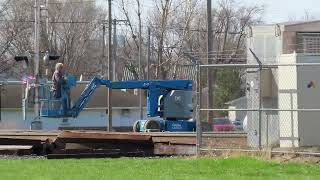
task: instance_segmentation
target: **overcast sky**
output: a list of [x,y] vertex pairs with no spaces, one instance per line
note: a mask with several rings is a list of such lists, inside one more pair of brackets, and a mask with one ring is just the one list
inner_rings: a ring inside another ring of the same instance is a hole
[[291,18],[300,19],[304,16],[305,12],[307,11],[313,16],[318,19],[319,19],[320,15],[320,0],[242,0],[243,2],[253,4],[265,5],[265,7],[264,20],[268,23],[275,23],[279,22],[288,21],[290,17]]
[[[318,19],[320,19],[320,0],[234,0],[240,4],[246,4],[251,5],[255,4],[260,5],[264,5],[265,9],[264,16],[264,21],[267,23],[277,23],[285,21],[287,21],[291,18],[292,19],[300,19],[304,16],[306,11],[310,13],[313,16]],[[151,7],[150,6],[153,1],[154,0],[142,0],[142,2],[147,5],[145,5],[146,8]],[[107,5],[106,3],[102,3],[102,2],[106,2],[106,0],[97,0],[97,3],[101,5]],[[217,3],[217,0],[213,0],[213,7],[216,1]]]

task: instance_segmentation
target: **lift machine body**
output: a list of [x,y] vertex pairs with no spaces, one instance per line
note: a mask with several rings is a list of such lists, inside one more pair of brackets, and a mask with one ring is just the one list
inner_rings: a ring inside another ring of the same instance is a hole
[[191,120],[193,111],[192,100],[192,80],[152,80],[130,81],[118,81],[114,82],[109,80],[105,80],[97,77],[93,78],[80,95],[78,99],[73,102],[70,98],[70,89],[76,86],[76,80],[74,76],[68,76],[61,87],[62,97],[58,99],[54,98],[50,83],[42,83],[40,86],[40,104],[41,102],[40,113],[40,117],[57,118],[66,118],[71,117],[76,118],[85,107],[93,93],[94,93],[96,89],[102,86],[113,89],[143,89],[147,91],[147,119],[143,120],[137,120],[133,126],[133,131],[139,132],[154,131],[168,131],[175,132],[182,131],[186,132],[195,131],[195,122]]

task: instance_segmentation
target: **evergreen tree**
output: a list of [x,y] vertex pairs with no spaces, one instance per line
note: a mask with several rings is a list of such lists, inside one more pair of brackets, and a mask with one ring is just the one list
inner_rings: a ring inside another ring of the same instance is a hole
[[[219,70],[217,73],[217,77],[215,91],[214,93],[215,105],[216,108],[225,109],[229,107],[224,103],[236,99],[242,96],[243,96],[243,91],[241,87],[242,82],[239,70],[234,69],[230,68],[226,68],[226,69]],[[228,113],[225,111],[221,111],[216,113],[216,115],[222,116],[226,116]]]

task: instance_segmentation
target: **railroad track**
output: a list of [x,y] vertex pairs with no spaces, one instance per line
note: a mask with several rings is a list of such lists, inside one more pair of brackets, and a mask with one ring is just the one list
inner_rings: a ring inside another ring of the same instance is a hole
[[[0,130],[0,137],[57,137],[62,131],[40,131],[20,130]],[[196,136],[196,133],[194,132],[152,132],[150,133],[138,133],[141,134],[145,134],[155,136],[184,136],[188,137],[192,136]],[[205,136],[223,136],[221,135],[230,136],[245,136],[246,134],[245,132],[241,131],[228,131],[226,132],[203,132],[202,135]],[[82,130],[76,131],[78,130],[69,130],[72,132],[106,132],[104,131],[93,131],[89,130],[89,131]],[[135,134],[137,133],[125,132],[116,132],[119,134]]]
[[[61,158],[104,157],[135,156],[171,155],[191,155],[195,153],[196,133],[185,132],[179,133],[168,132],[136,133],[113,132],[109,133],[104,131],[52,131],[48,132],[44,131],[28,131],[18,130],[8,131],[0,130],[0,146],[8,148],[11,151],[15,152],[15,147],[19,147],[20,149],[16,148],[18,154],[22,152],[28,152],[43,155],[48,155],[47,158]],[[242,146],[241,142],[246,144],[246,133],[242,132],[205,132],[202,137],[204,143],[212,145],[223,142],[228,144],[229,142],[233,146]],[[7,152],[4,148],[3,152]]]

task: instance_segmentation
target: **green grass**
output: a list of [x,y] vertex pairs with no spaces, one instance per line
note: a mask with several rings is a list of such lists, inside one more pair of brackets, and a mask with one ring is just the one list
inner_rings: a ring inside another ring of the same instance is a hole
[[158,179],[179,179],[183,180],[188,179],[196,180],[201,179],[320,179],[320,166],[309,164],[297,164],[289,163],[283,164],[274,162],[258,160],[254,158],[246,157],[238,157],[236,158],[203,158],[199,159],[187,158],[166,158],[154,159],[142,158],[134,159],[130,158],[110,159],[92,159],[70,160],[48,160],[44,159],[12,160],[0,160],[0,179],[6,180],[9,179],[17,179],[21,180],[28,179],[32,180],[41,179],[84,179],[88,180],[105,179],[137,179],[141,180]]

